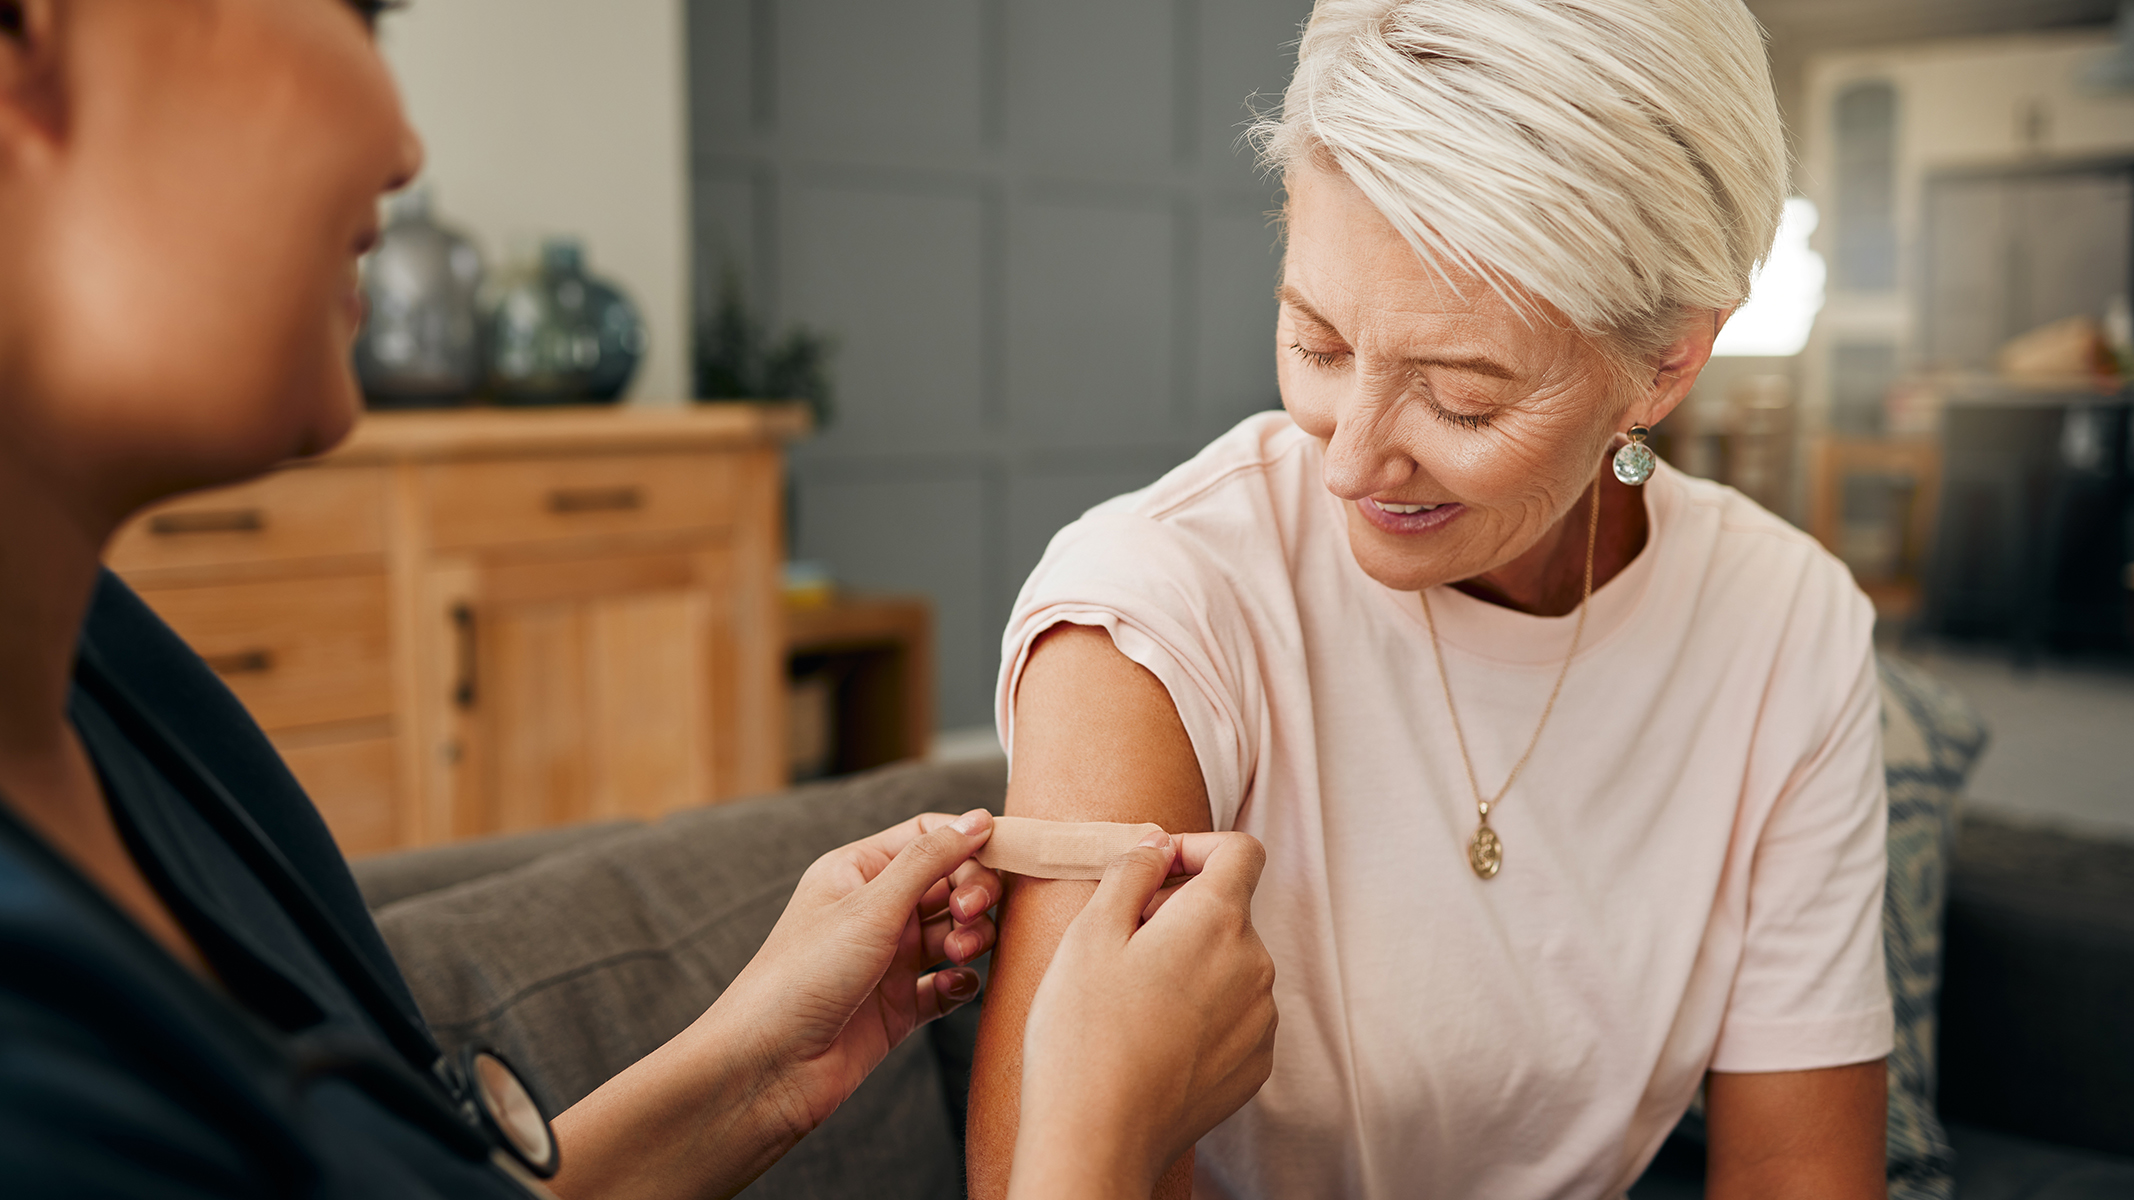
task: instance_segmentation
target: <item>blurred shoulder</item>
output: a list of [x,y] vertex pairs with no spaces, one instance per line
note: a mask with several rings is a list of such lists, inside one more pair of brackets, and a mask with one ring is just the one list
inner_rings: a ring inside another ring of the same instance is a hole
[[1196,454],[1145,488],[1116,498],[1091,510],[1091,515],[1122,513],[1175,523],[1212,518],[1235,517],[1294,491],[1299,475],[1316,474],[1317,444],[1294,424],[1286,413],[1277,410],[1253,414],[1214,440]]
[[1305,525],[1325,518],[1324,490],[1319,485],[1318,445],[1282,412],[1266,412],[1249,417],[1148,486],[1097,505],[1057,533],[1024,588],[1018,610],[1068,598],[1110,606],[1125,606],[1131,599],[1172,608],[1190,608],[1288,580],[1292,548],[1301,543]]
[[1304,526],[1324,517],[1325,495],[1320,484],[1319,445],[1279,410],[1251,415],[1150,485],[1098,505],[1061,533],[1060,540],[1137,538],[1183,550],[1203,552],[1225,562],[1240,562],[1270,555],[1280,558],[1297,541]]
[[1846,565],[1810,535],[1730,486],[1682,474],[1667,468],[1664,486],[1677,510],[1669,523],[1697,552],[1707,578],[1704,593],[1747,618],[1746,605],[1766,609],[1770,617],[1793,626],[1810,626],[1817,636],[1857,641],[1863,654],[1872,638],[1873,608]]

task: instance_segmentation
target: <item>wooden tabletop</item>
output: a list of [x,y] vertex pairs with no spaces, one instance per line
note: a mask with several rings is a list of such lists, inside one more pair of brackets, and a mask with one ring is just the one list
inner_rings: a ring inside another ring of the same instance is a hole
[[927,598],[911,596],[842,595],[826,605],[786,608],[785,642],[789,651],[818,652],[889,642],[918,642],[931,636],[931,603]]
[[315,462],[326,465],[406,460],[435,460],[596,450],[619,451],[656,451],[783,442],[805,435],[812,424],[805,404],[781,402],[717,402],[678,407],[576,405],[529,408],[484,407],[366,412],[347,441]]

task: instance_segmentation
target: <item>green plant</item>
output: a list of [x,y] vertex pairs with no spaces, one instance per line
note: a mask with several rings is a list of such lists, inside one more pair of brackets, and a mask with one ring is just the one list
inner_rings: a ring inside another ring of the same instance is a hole
[[740,272],[730,264],[723,269],[718,304],[699,326],[695,349],[696,394],[702,399],[798,399],[808,403],[817,431],[827,427],[834,415],[834,387],[829,368],[836,349],[835,337],[795,324],[773,339],[761,321],[749,309]]

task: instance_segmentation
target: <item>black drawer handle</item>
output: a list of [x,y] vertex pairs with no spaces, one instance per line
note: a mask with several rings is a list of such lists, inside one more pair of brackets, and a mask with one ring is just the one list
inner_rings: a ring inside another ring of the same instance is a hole
[[272,671],[276,661],[274,653],[267,649],[249,649],[233,653],[204,656],[206,664],[218,674],[226,677],[253,674],[264,674]]
[[451,694],[454,704],[464,710],[471,710],[476,704],[477,656],[478,641],[475,610],[468,604],[463,602],[453,605],[449,613],[454,628],[456,652],[456,677]]
[[222,510],[202,510],[161,514],[150,519],[149,532],[157,536],[174,536],[205,533],[257,532],[266,528],[264,514],[257,508]]
[[631,511],[643,508],[643,494],[639,488],[632,486],[621,487],[557,489],[548,493],[547,506],[551,513],[566,514],[611,511]]

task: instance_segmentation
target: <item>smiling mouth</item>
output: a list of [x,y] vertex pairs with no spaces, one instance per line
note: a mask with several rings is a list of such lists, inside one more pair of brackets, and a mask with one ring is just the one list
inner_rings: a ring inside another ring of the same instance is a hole
[[1422,503],[1399,503],[1366,498],[1355,503],[1358,510],[1371,525],[1384,532],[1400,535],[1422,534],[1441,528],[1465,512],[1465,505],[1456,502]]

